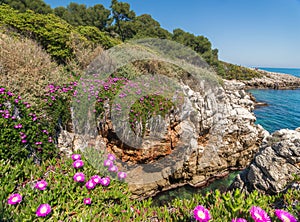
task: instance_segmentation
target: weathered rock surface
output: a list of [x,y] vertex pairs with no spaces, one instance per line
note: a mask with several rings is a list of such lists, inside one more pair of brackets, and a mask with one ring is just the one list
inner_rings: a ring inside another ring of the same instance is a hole
[[229,189],[238,188],[248,192],[255,190],[265,193],[274,194],[284,191],[289,186],[293,183],[294,175],[300,175],[300,128],[293,130],[283,129],[275,132],[264,141],[260,147],[260,151],[256,154],[254,159],[249,166],[236,177],[234,182],[231,185]]
[[[106,147],[107,151],[112,152],[123,162],[122,169],[127,171],[128,176],[126,180],[134,198],[142,198],[150,196],[162,191],[187,184],[197,187],[206,185],[208,181],[224,176],[231,170],[244,169],[249,163],[257,151],[262,140],[268,133],[261,126],[253,124],[256,119],[253,113],[254,104],[250,97],[244,90],[245,84],[235,81],[224,81],[223,86],[209,87],[205,90],[197,89],[198,85],[191,86],[181,83],[185,93],[185,101],[180,113],[175,113],[167,118],[170,123],[165,130],[160,130],[160,141],[146,149],[139,149],[127,147],[117,137],[110,120],[106,118],[102,125],[101,136],[93,139],[91,143]],[[83,148],[80,136],[63,132],[59,144],[61,150],[75,150]],[[155,141],[148,138],[149,143]]]
[[251,88],[274,89],[292,89],[299,88],[300,86],[300,78],[287,74],[269,72],[261,70],[257,70],[262,74],[262,77],[258,78],[254,78],[250,80],[246,80],[242,81],[246,86],[247,89]]

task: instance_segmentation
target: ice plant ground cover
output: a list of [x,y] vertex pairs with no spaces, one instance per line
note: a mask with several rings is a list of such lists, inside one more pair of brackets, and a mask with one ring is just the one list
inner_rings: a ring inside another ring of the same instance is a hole
[[[132,200],[126,183],[117,179],[111,179],[107,174],[92,167],[82,154],[76,154],[69,158],[57,155],[53,141],[51,124],[45,124],[41,115],[20,97],[0,87],[0,109],[1,113],[0,120],[2,125],[1,132],[0,185],[2,189],[0,193],[0,221],[38,221],[40,216],[49,221],[79,221],[83,219],[89,221],[194,221],[203,216],[200,212],[196,214],[199,218],[195,217],[194,210],[201,206],[208,210],[212,221],[231,221],[235,219],[243,222],[242,218],[248,221],[256,221],[259,216],[259,211],[254,219],[250,211],[254,207],[258,207],[268,214],[272,221],[298,221],[300,209],[300,191],[293,190],[273,196],[259,194],[256,192],[246,195],[238,190],[231,192],[220,193],[218,190],[204,195],[198,194],[189,199],[176,199],[164,206],[153,206],[151,198],[144,201]],[[74,87],[77,83],[73,82],[68,86],[51,86],[49,94],[45,103],[50,110],[47,115],[52,114],[51,118],[46,116],[46,120],[54,119],[66,114],[67,121],[68,104],[67,99],[75,94]],[[103,166],[108,169],[113,167],[112,172],[117,170],[114,166],[114,156],[108,156]],[[126,177],[126,172],[118,172],[118,178],[123,181]],[[108,87],[106,91],[108,95],[107,99],[116,95],[108,90],[115,87]],[[153,107],[151,101],[161,102],[151,99],[147,104]],[[93,92],[93,95],[100,97],[98,93]]]
[[[98,172],[88,163],[82,154],[82,159],[85,163],[83,168],[77,169],[72,166],[73,160],[70,158],[59,158],[46,161],[40,166],[29,160],[10,166],[9,161],[0,160],[0,173],[6,177],[1,177],[1,185],[4,189],[0,193],[0,210],[1,220],[24,221],[22,220],[37,221],[37,217],[38,209],[41,204],[48,204],[51,208],[51,212],[44,216],[47,221],[54,221],[59,219],[65,221],[73,220],[78,221],[82,219],[104,221],[146,221],[154,218],[160,221],[196,221],[203,216],[208,219],[207,211],[211,217],[211,221],[231,221],[236,218],[241,218],[235,221],[243,221],[241,217],[248,221],[258,221],[253,218],[250,211],[254,206],[263,209],[273,221],[288,221],[281,218],[295,218],[299,217],[299,208],[300,192],[291,190],[284,194],[279,194],[275,196],[264,195],[253,192],[247,196],[239,191],[220,193],[218,190],[214,192],[210,192],[205,195],[198,194],[189,199],[175,199],[165,206],[153,206],[151,199],[140,201],[131,199],[129,190],[126,183],[116,180],[112,180]],[[39,190],[34,187],[37,181],[41,181],[41,178],[48,183],[47,188],[43,190]],[[85,186],[86,182],[101,177],[101,182],[90,189]],[[73,177],[77,174],[84,174],[84,179],[77,182]],[[48,208],[43,208],[40,214],[48,212]],[[204,206],[200,209],[204,214],[195,211],[199,210],[199,206]],[[274,209],[278,207],[284,208],[285,211]],[[298,219],[290,219],[293,222]]]

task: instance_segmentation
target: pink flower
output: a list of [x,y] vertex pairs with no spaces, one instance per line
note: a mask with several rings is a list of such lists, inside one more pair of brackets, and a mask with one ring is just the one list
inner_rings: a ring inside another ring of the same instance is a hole
[[91,198],[84,198],[83,202],[85,203],[83,204],[90,205],[91,203]]
[[118,178],[121,180],[126,178],[127,176],[128,175],[124,172],[118,172]]
[[113,161],[116,159],[115,155],[111,154],[108,154],[108,155],[107,159]]
[[255,206],[253,206],[250,210],[251,217],[253,218],[255,222],[271,222],[271,220],[267,213],[259,207]]
[[110,178],[108,177],[104,177],[106,178],[102,178],[101,182],[102,186],[108,186],[110,183]]
[[292,215],[290,213],[283,210],[276,209],[275,211],[275,215],[283,222],[297,222],[297,219]]
[[73,177],[74,181],[79,182],[84,182],[85,180],[85,175],[81,172],[76,173]]
[[91,180],[95,181],[94,182],[94,183],[99,184],[101,184],[101,177],[97,175],[95,175],[91,177]]
[[8,204],[13,205],[14,205],[21,202],[22,200],[22,196],[20,194],[16,193],[17,194],[13,194],[9,196],[8,200]]
[[36,212],[36,215],[39,217],[44,217],[48,215],[51,211],[51,206],[48,204],[41,204],[38,208]]
[[76,168],[80,168],[84,166],[84,162],[81,160],[77,160],[73,162],[73,167]]
[[113,166],[113,162],[111,160],[107,159],[105,160],[104,161],[104,165],[105,167],[109,167]]
[[89,180],[88,182],[87,180],[86,187],[86,188],[90,190],[90,189],[94,189],[96,185],[96,184],[93,180]]
[[110,166],[108,170],[112,172],[118,172],[118,167],[114,165],[112,166]]
[[74,154],[73,153],[72,158],[74,161],[79,160],[81,159],[81,155],[79,154]]
[[193,211],[195,219],[198,221],[202,222],[206,222],[210,220],[211,220],[211,216],[208,210],[202,206],[200,205],[196,207],[195,207]]
[[39,189],[40,190],[45,190],[48,184],[47,183],[45,180],[40,180],[42,181],[38,181],[35,186],[35,188]]

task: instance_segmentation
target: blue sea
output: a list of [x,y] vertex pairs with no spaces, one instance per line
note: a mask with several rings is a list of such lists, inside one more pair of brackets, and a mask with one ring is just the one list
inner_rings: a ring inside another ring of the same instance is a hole
[[[268,106],[258,108],[254,110],[257,119],[256,123],[261,125],[267,130],[271,133],[277,130],[285,128],[294,129],[300,126],[300,89],[290,90],[286,90],[257,89],[253,90],[248,90],[256,97],[257,101],[266,102]],[[292,68],[259,68],[259,69],[273,72],[290,74],[295,76],[300,77],[300,69]]]

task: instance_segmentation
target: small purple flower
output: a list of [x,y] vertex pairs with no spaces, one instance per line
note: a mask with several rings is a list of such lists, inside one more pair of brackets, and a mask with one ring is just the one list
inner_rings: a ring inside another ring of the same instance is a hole
[[202,222],[206,222],[210,220],[211,220],[211,216],[208,210],[204,207],[200,205],[196,207],[195,207],[193,211],[195,219],[198,221]]
[[73,167],[76,168],[80,168],[84,166],[84,162],[81,160],[77,160],[73,162]]
[[81,172],[79,172],[75,174],[73,178],[75,180],[73,181],[80,182],[84,182],[85,180],[85,175]]
[[40,190],[45,190],[48,184],[47,183],[45,180],[40,180],[42,181],[38,181],[35,186],[35,188],[39,189]]
[[72,158],[74,161],[79,160],[81,159],[81,155],[79,154],[74,154],[73,153]]
[[101,177],[99,175],[95,175],[91,177],[91,180],[93,180],[93,182],[97,184],[101,184]]
[[113,162],[109,159],[105,159],[107,160],[104,160],[104,165],[105,167],[109,167],[113,166]]
[[276,209],[275,211],[275,215],[283,222],[297,222],[297,219],[292,215],[290,213],[283,210]]
[[118,178],[121,180],[126,178],[127,176],[128,175],[124,172],[118,172]]
[[41,204],[38,208],[36,212],[36,215],[39,217],[44,217],[48,215],[51,211],[51,206],[48,204]]
[[90,190],[90,189],[94,189],[96,185],[96,184],[93,180],[89,180],[88,182],[87,180],[86,187],[86,188]]
[[112,166],[110,166],[108,170],[111,172],[118,172],[118,167],[114,165]]
[[17,194],[13,194],[9,196],[8,200],[8,204],[13,205],[14,205],[21,202],[22,200],[22,196],[20,194],[16,193]]
[[85,203],[83,204],[90,205],[91,203],[91,198],[84,198],[83,202]]
[[255,206],[253,206],[250,210],[251,217],[253,218],[255,222],[271,222],[271,220],[267,213],[259,207]]
[[23,139],[20,141],[23,143],[27,143],[27,140]]
[[232,222],[247,222],[247,220],[243,218],[235,218],[237,219],[232,219]]
[[108,177],[104,177],[106,178],[102,178],[101,182],[102,186],[108,186],[110,183],[110,178]]
[[113,161],[116,159],[115,155],[111,154],[108,154],[108,155],[107,159]]

